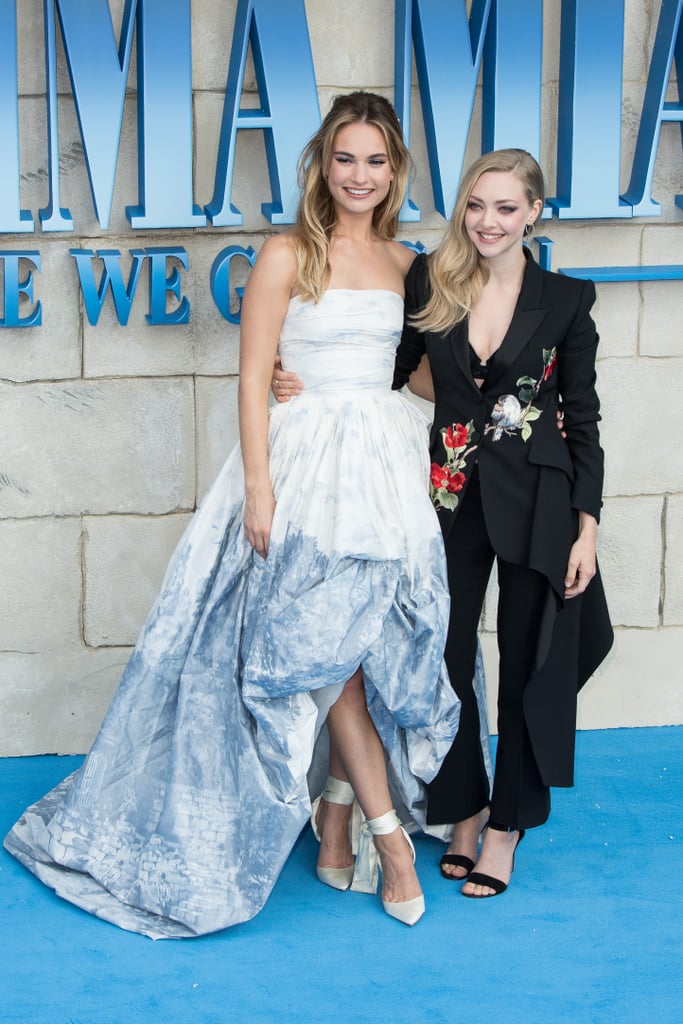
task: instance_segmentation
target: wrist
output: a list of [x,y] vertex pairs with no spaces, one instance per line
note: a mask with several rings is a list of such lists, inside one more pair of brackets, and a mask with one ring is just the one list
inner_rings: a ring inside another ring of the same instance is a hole
[[580,511],[579,514],[579,536],[587,538],[596,538],[598,530],[598,523],[595,517],[586,512]]

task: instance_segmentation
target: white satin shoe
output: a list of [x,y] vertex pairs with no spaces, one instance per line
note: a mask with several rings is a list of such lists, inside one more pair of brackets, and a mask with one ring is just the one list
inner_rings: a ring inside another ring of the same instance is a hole
[[[392,809],[379,817],[365,820],[361,827],[361,840],[357,859],[356,874],[353,880],[353,889],[360,891],[377,892],[379,858],[372,837],[379,835],[388,835],[400,828],[409,846],[414,864],[416,855],[412,840],[401,823],[396,811]],[[422,917],[425,911],[424,894],[417,897],[399,902],[382,901],[384,911],[390,916],[407,925],[412,926]]]
[[[321,835],[317,820],[320,801],[349,806],[354,805],[355,797],[351,784],[328,775],[322,794],[312,803],[311,825],[316,839],[321,840]],[[317,865],[316,869],[318,878],[324,884],[341,891],[345,891],[350,888],[353,878],[355,866],[343,867],[325,867]],[[359,811],[357,803],[353,808],[349,828],[352,850],[354,847],[354,830],[357,836],[359,821]]]

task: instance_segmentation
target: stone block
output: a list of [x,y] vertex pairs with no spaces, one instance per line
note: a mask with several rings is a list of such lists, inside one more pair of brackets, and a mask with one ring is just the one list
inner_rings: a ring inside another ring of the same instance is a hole
[[123,516],[85,517],[84,574],[84,641],[91,647],[133,645],[159,590],[170,557],[185,527],[191,518],[189,514],[163,516]]
[[537,233],[551,238],[554,243],[552,249],[552,269],[579,267],[599,267],[615,265],[636,265],[640,263],[641,226],[631,219],[611,223],[607,226],[599,221],[584,222],[558,221],[554,219],[541,221]]
[[599,534],[599,558],[612,622],[614,626],[658,627],[662,566],[662,497],[658,495],[621,498],[607,498],[604,503]]
[[[664,626],[683,626],[683,533],[683,494],[677,494],[666,497],[666,547],[664,571],[665,575],[663,621]],[[672,670],[681,665],[680,651],[679,657],[672,665]]]
[[338,91],[354,88],[362,88],[375,91],[390,84],[393,80],[394,34],[394,4],[387,0],[354,6],[352,17],[348,6],[332,0],[318,0],[307,4],[306,11],[318,87],[338,87]]
[[64,652],[81,645],[81,561],[80,552],[81,526],[79,518],[0,520],[0,609],[0,650],[28,653],[54,651]]
[[[657,357],[677,357],[683,353],[683,325],[681,321],[681,311],[683,307],[683,280],[658,281],[646,282],[641,285],[643,293],[643,307],[640,331],[640,354],[644,356]],[[677,382],[679,388],[683,383],[683,379],[679,375]]]
[[199,503],[217,476],[228,455],[239,439],[239,431],[237,401],[237,388],[238,382],[236,378],[224,379],[198,378],[196,383],[197,451],[197,490]]
[[683,448],[677,441],[680,431],[676,388],[671,383],[683,379],[683,358],[657,359],[628,359],[604,359],[599,366],[599,384],[602,407],[601,437],[606,454],[606,495],[656,494],[683,491]]
[[0,454],[0,478],[7,484],[0,493],[0,515],[19,517],[119,512],[163,513],[194,508],[194,433],[192,381],[172,379],[164,381],[142,380],[75,381],[65,384],[0,385],[0,435],[13,440]]
[[[229,60],[233,39],[235,16],[237,4],[236,0],[194,0],[192,8],[193,85],[195,92],[215,91],[223,94],[225,90]],[[245,75],[245,89],[252,91],[257,87],[252,65]]]
[[[661,281],[644,282],[641,286],[643,297],[642,319],[640,329],[640,355],[653,357],[680,356],[683,352],[683,326],[681,320],[681,310],[683,306],[683,280],[665,280]],[[662,225],[646,226],[643,232],[643,263],[647,265],[658,264],[681,264],[682,255],[680,225]],[[683,380],[679,377],[679,384],[683,384]]]
[[84,754],[91,746],[131,651],[124,649],[105,649],[97,651],[82,650],[67,653],[33,654],[0,653],[0,755],[5,756],[28,756],[46,754]]
[[683,690],[680,663],[680,653],[683,648],[683,628],[667,628],[663,629],[617,629],[613,650],[579,695],[578,728],[589,729],[674,725],[683,724]]

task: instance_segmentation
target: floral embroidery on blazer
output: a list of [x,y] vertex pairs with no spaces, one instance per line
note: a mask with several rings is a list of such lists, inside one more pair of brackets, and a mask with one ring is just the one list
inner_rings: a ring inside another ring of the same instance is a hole
[[557,362],[556,346],[549,349],[543,349],[543,371],[540,377],[536,379],[526,376],[520,377],[516,382],[519,389],[518,397],[508,394],[499,396],[491,414],[491,422],[485,424],[484,434],[493,432],[492,441],[496,442],[505,434],[511,437],[520,429],[522,440],[526,442],[532,433],[532,422],[541,416],[542,410],[533,405],[543,383],[549,379],[553,372]]
[[465,425],[456,423],[441,429],[440,433],[447,460],[441,465],[435,462],[431,463],[430,482],[430,496],[437,510],[444,508],[452,510],[457,507],[459,500],[458,496],[465,483],[466,477],[462,471],[465,467],[467,458],[471,452],[475,450],[476,445],[468,446],[474,430],[474,423],[470,421]]

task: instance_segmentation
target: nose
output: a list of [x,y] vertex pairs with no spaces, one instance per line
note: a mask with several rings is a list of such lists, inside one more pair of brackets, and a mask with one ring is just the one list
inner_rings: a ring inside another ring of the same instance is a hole
[[367,166],[364,162],[358,161],[354,164],[352,176],[352,180],[355,184],[362,185],[367,182]]

